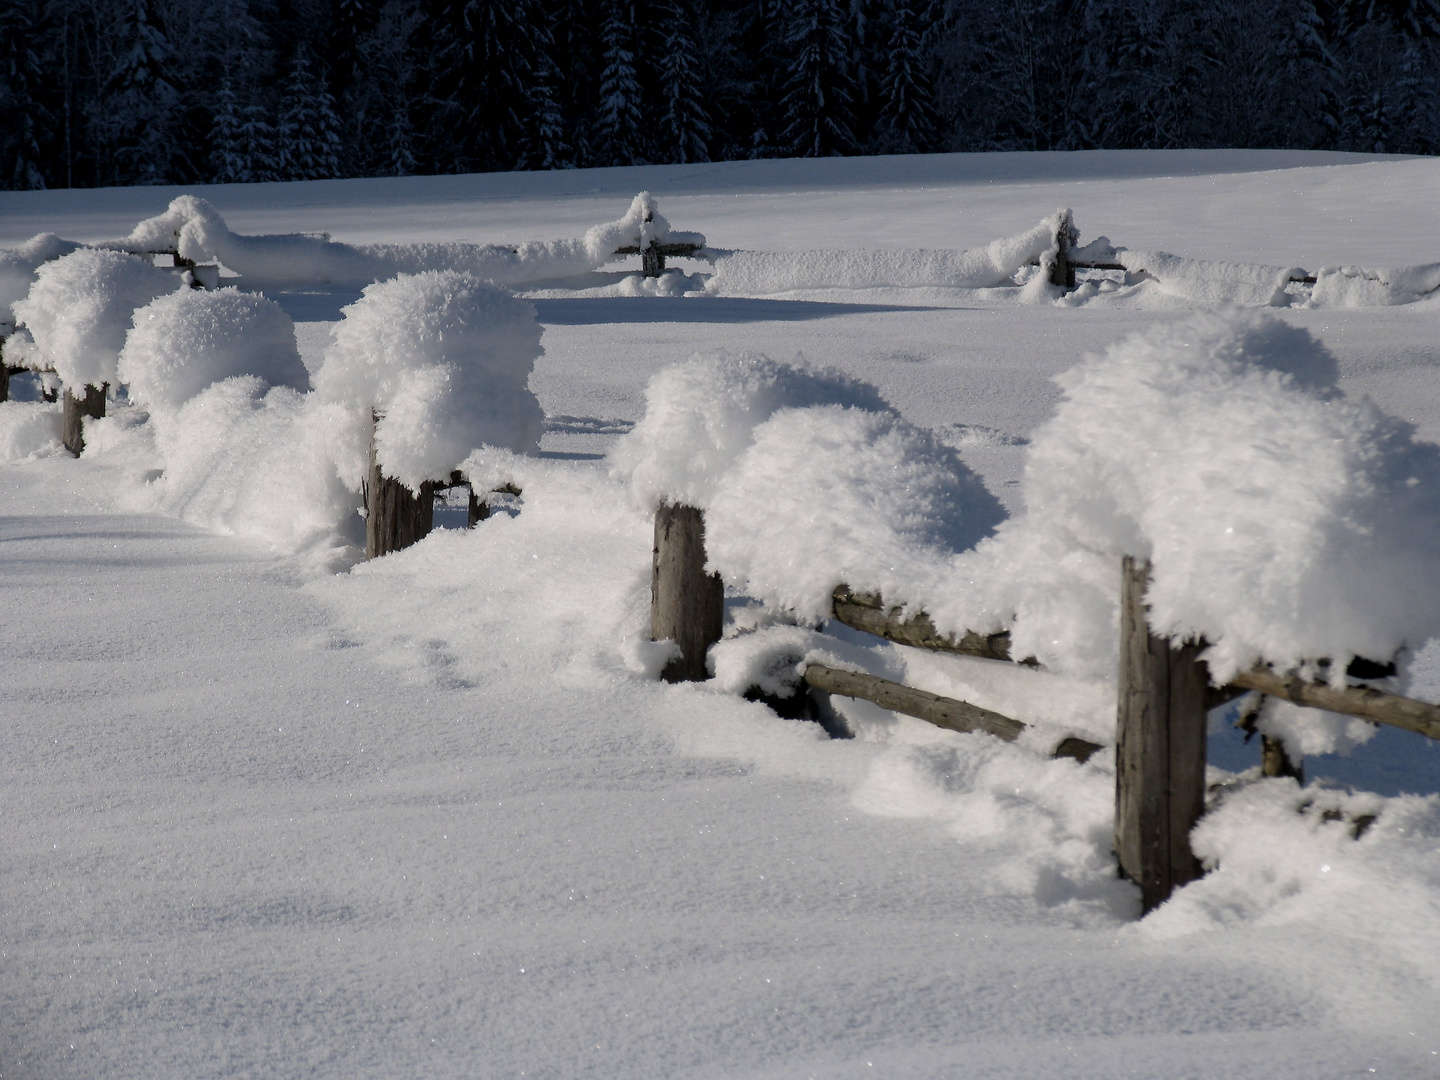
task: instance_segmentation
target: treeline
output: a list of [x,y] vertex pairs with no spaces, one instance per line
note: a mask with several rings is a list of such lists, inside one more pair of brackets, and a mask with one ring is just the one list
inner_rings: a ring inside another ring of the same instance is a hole
[[1044,0],[264,0],[0,0],[0,187],[18,188],[302,179],[822,155],[964,150],[1168,147],[1286,147],[1422,153],[1440,152],[1440,0]]

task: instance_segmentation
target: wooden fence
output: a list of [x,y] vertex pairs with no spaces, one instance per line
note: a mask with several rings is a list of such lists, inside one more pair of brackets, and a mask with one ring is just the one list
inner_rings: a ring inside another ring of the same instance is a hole
[[[1115,846],[1121,874],[1139,885],[1145,913],[1202,873],[1188,837],[1204,810],[1207,718],[1210,710],[1253,690],[1294,704],[1346,714],[1440,739],[1440,707],[1367,687],[1331,686],[1260,665],[1215,688],[1201,658],[1204,642],[1167,640],[1151,632],[1144,600],[1151,572],[1147,563],[1126,556],[1119,567],[1120,627],[1117,717]],[[679,655],[665,671],[671,681],[706,679],[706,653],[721,637],[721,625],[709,606],[721,594],[718,577],[705,574],[703,513],[692,507],[664,505],[657,513],[653,556],[652,639],[674,641]],[[802,677],[809,689],[863,699],[955,731],[988,733],[1012,742],[1026,729],[1024,723],[982,708],[866,674],[808,663]],[[925,612],[908,616],[876,595],[858,594],[843,585],[834,591],[832,613],[835,621],[899,644],[1012,663],[1009,633],[941,635]],[[1261,749],[1264,775],[1297,775],[1300,766],[1286,758],[1278,742],[1266,740]],[[1077,738],[1067,738],[1052,753],[1083,762],[1102,747]],[[1358,659],[1346,672],[1355,678],[1375,678],[1394,673],[1393,665]],[[1012,661],[1036,667],[1035,659]]]

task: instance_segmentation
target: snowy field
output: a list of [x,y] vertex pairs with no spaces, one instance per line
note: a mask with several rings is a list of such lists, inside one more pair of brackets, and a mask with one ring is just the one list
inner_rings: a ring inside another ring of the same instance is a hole
[[[744,642],[784,638],[883,675],[1062,731],[1113,741],[1114,685],[1079,662],[1065,674],[913,652],[837,628],[772,627],[731,587],[732,627],[712,683],[665,685],[648,641],[651,518],[623,464],[656,374],[706,349],[825,364],[866,383],[981,478],[999,515],[1027,512],[1027,459],[1064,398],[1056,377],[1134,333],[1187,327],[1237,296],[1145,283],[1059,299],[1016,288],[862,285],[847,254],[848,280],[760,288],[757,275],[691,295],[649,295],[623,263],[578,282],[522,285],[544,331],[530,384],[545,415],[538,455],[502,463],[524,494],[472,531],[444,527],[408,551],[357,565],[356,526],[315,509],[343,488],[272,481],[307,464],[301,406],[270,399],[229,457],[205,442],[231,430],[120,405],[88,427],[83,458],[58,452],[45,406],[27,399],[0,408],[0,614],[4,645],[0,875],[0,1077],[457,1077],[635,1078],[1430,1077],[1440,1075],[1440,748],[1407,732],[1328,730],[1311,740],[1303,792],[1290,779],[1240,785],[1196,830],[1196,851],[1217,868],[1145,919],[1110,855],[1114,755],[1082,765],[836,699],[856,738],[841,741],[738,696],[759,658]],[[343,244],[506,244],[582,236],[649,190],[674,228],[702,232],[713,249],[782,253],[981,249],[1069,206],[1084,245],[1101,235],[1129,250],[1275,267],[1415,267],[1440,261],[1440,161],[1284,152],[1142,151],[771,162],[199,188],[235,235],[322,231]],[[1335,415],[1364,399],[1440,444],[1440,292],[1401,303],[1317,302],[1268,310],[1334,356]],[[0,249],[47,231],[84,243],[124,237],[181,190],[0,192]],[[300,358],[314,378],[360,282],[266,288],[293,321]],[[1218,783],[1257,764],[1228,712],[1212,714],[1209,755]],[[1395,690],[1440,701],[1440,649],[1418,647]],[[1416,579],[1413,608],[1440,589]],[[766,543],[805,545],[782,526]],[[1351,821],[1379,815],[1357,841]]]

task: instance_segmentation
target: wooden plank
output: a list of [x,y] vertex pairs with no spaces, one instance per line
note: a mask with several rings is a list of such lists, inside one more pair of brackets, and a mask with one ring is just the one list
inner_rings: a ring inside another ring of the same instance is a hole
[[1127,557],[1122,562],[1121,587],[1115,845],[1122,874],[1140,886],[1144,912],[1152,911],[1178,887],[1199,876],[1200,869],[1189,844],[1189,833],[1203,811],[1207,672],[1197,657],[1201,647],[1196,643],[1172,649],[1169,642],[1150,634],[1144,598],[1149,579],[1149,564]]
[[106,414],[106,389],[108,384],[97,386],[86,384],[82,397],[77,398],[67,386],[64,390],[62,416],[62,443],[74,456],[79,457],[84,451],[83,422],[86,417],[103,418]]
[[703,511],[691,506],[663,504],[656,511],[652,557],[651,640],[676,642],[682,654],[666,665],[661,677],[670,682],[707,680],[708,676],[706,660],[709,647],[721,639],[723,626],[723,584],[718,574],[706,574]]
[[1262,692],[1295,704],[1354,716],[1379,724],[1386,724],[1421,734],[1433,739],[1440,739],[1440,706],[1386,693],[1369,687],[1333,687],[1323,683],[1307,682],[1294,675],[1277,674],[1265,667],[1237,674],[1230,682],[1231,686]]
[[[960,636],[939,634],[929,616],[923,611],[906,618],[899,607],[888,607],[878,594],[854,593],[848,586],[843,584],[835,589],[832,600],[832,613],[835,620],[855,629],[904,645],[1010,662],[1010,635],[1006,631],[985,635],[968,632]],[[1036,666],[1035,658],[1028,657],[1019,663]]]
[[[1008,742],[1014,742],[1027,726],[1022,722],[960,700],[948,698],[864,673],[838,669],[814,663],[806,665],[803,677],[808,685],[824,692],[868,700],[884,708],[921,719],[940,727],[959,732],[986,732]],[[1071,757],[1083,762],[1102,747],[1073,737],[1063,741],[1053,755],[1057,757]]]

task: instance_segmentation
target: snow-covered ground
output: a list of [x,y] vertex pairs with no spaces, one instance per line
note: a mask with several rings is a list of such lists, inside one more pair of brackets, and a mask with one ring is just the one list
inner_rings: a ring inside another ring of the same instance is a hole
[[[859,738],[839,742],[713,684],[670,686],[646,677],[650,520],[603,458],[644,415],[651,377],[700,349],[804,357],[872,383],[912,426],[933,431],[1018,516],[1030,441],[1062,400],[1054,377],[1139,329],[1189,318],[1204,304],[1146,287],[1073,306],[937,288],[819,289],[775,295],[634,296],[613,273],[598,288],[533,291],[544,351],[529,382],[546,416],[540,457],[520,463],[521,504],[467,532],[445,528],[408,551],[353,568],[337,544],[285,548],[293,492],[223,493],[245,464],[169,459],[127,411],[87,429],[87,455],[44,454],[0,466],[1,804],[0,1075],[20,1077],[1330,1077],[1440,1074],[1440,748],[1389,728],[1346,755],[1307,757],[1308,788],[1280,780],[1240,787],[1203,823],[1194,843],[1219,868],[1143,921],[1109,854],[1114,775],[1107,754],[1085,766],[844,703]],[[580,236],[649,189],[674,227],[703,232],[714,249],[975,249],[1071,206],[1084,244],[1102,234],[1129,249],[1273,266],[1406,266],[1440,261],[1440,161],[1271,152],[1109,152],[775,162],[213,188],[202,193],[237,234],[324,230],[345,244],[506,243]],[[1393,306],[1276,308],[1334,354],[1339,386],[1440,442],[1440,298]],[[1036,721],[1101,734],[1114,702],[1095,681],[907,652],[832,630],[827,648],[874,671]],[[47,230],[81,242],[114,239],[167,207],[177,190],[0,193],[0,248]],[[294,320],[301,358],[317,372],[353,286],[271,292]],[[1215,716],[1209,760],[1238,773],[1259,756]],[[37,404],[0,415],[0,449],[35,446]],[[1440,701],[1440,664],[1421,658],[1407,690]],[[289,411],[248,436],[255,454],[285,445]],[[183,467],[212,481],[157,497],[156,473]],[[266,522],[251,535],[226,535],[241,511]],[[1352,822],[1379,813],[1357,842]]]

